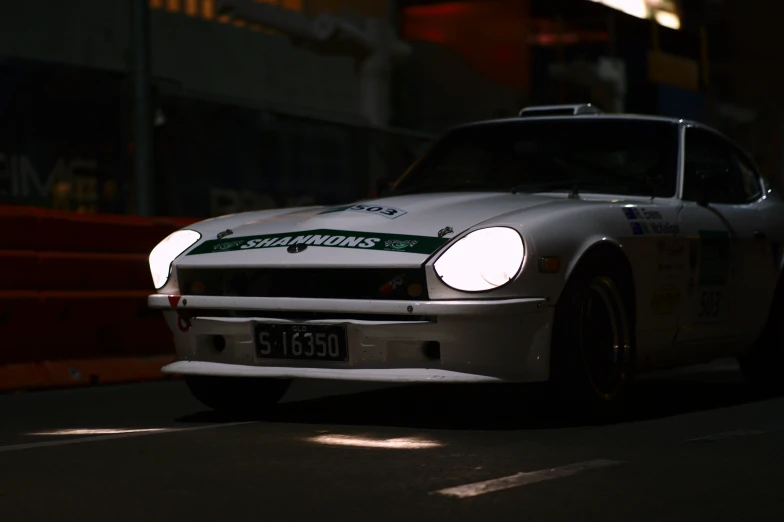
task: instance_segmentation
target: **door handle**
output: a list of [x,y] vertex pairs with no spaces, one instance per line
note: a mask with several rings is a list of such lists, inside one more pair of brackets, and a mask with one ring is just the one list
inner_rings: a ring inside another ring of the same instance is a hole
[[753,236],[756,239],[765,239],[768,237],[767,236],[764,232],[760,231],[754,231]]

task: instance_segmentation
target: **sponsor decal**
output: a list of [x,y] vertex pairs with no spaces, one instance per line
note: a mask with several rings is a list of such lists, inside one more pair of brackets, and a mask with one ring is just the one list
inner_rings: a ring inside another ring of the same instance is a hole
[[680,233],[680,229],[679,225],[663,221],[663,216],[659,211],[642,208],[637,208],[625,207],[622,210],[627,220],[631,221],[630,226],[633,235],[646,235],[650,234],[659,235],[676,235]]
[[666,222],[646,221],[634,222],[630,223],[631,230],[633,235],[647,235],[651,234],[656,235],[676,235],[680,233],[680,229],[679,225]]
[[681,292],[675,285],[663,285],[656,289],[652,295],[651,300],[651,308],[657,315],[665,315],[673,313],[680,307],[681,299]]
[[413,248],[417,244],[417,240],[394,239],[385,241],[385,247],[392,250],[399,251],[404,250],[408,248]]
[[676,257],[680,257],[684,253],[685,249],[685,245],[681,243],[677,245],[669,246],[666,251],[666,255],[673,258]]
[[688,276],[689,268],[687,253],[687,239],[663,239],[657,241],[657,247],[658,259],[657,264],[658,274],[663,277],[668,279],[672,276],[680,276],[680,274],[684,274]]
[[358,205],[341,206],[321,212],[320,215],[341,212],[358,212],[366,214],[372,214],[377,215],[391,219],[395,219],[408,213],[401,209],[390,207],[377,205],[357,204]]
[[402,274],[395,277],[391,280],[386,283],[379,288],[379,292],[384,296],[388,296],[390,294],[399,287],[403,285],[404,281],[404,275]]
[[322,247],[388,251],[423,254],[431,254],[447,243],[450,239],[425,236],[406,236],[339,230],[311,230],[292,233],[285,233],[239,237],[228,243],[221,243],[216,240],[209,240],[199,245],[186,255],[195,255],[242,251],[252,251],[262,249],[302,245],[316,247]]
[[229,251],[234,249],[242,243],[241,241],[221,242],[219,237],[219,243],[214,246],[213,251]]
[[645,223],[632,223],[629,225],[632,229],[632,233],[636,236],[641,236],[648,233],[647,228],[647,227],[643,228],[643,225],[647,224]]
[[169,295],[168,298],[169,304],[170,302],[170,307],[174,309],[178,307],[177,306],[182,296],[178,295]]
[[658,242],[658,252],[661,257],[674,258],[680,258],[684,254],[685,250],[685,244],[681,242],[669,241],[663,240]]
[[729,233],[725,231],[710,231],[700,230],[698,233],[699,237],[698,286],[702,287],[709,286],[723,286],[727,284],[729,279],[731,268],[730,245],[730,240]]
[[660,212],[655,210],[649,210],[642,208],[625,207],[622,209],[624,214],[628,220],[659,220],[663,219],[663,218]]
[[679,225],[666,222],[648,222],[652,234],[667,235],[676,235],[680,233]]
[[647,223],[634,222],[630,224],[631,229],[633,235],[643,235],[651,233],[647,226]]
[[658,266],[658,271],[661,273],[674,273],[681,272],[684,268],[683,264],[675,263],[660,263]]

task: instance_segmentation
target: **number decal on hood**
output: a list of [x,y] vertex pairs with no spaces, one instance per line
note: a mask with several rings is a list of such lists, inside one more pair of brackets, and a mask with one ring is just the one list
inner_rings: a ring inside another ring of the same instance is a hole
[[241,237],[232,237],[231,241],[207,240],[186,255],[194,255],[240,251],[248,251],[267,248],[286,247],[298,244],[303,244],[308,246],[373,250],[422,254],[431,254],[448,242],[448,238],[421,236],[369,233],[350,231],[328,230],[313,230],[304,232],[249,236]]
[[359,212],[367,214],[373,214],[385,217],[389,219],[395,219],[404,215],[408,213],[407,212],[398,208],[367,204],[356,204],[358,205],[343,206],[330,209],[320,213],[321,215],[326,214],[350,211],[353,212]]

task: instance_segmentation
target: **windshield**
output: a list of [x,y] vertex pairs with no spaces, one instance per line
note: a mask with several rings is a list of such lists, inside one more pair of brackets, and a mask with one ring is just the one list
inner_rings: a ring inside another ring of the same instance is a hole
[[460,128],[449,132],[400,178],[393,187],[393,193],[410,193],[473,191],[539,192],[577,189],[581,191],[624,195],[670,197],[675,195],[677,173],[678,128],[676,124],[664,121],[577,117],[573,118],[538,120],[510,120]]

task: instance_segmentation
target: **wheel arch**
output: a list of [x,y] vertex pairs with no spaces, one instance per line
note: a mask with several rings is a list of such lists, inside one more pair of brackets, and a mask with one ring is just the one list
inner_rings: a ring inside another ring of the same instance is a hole
[[613,273],[606,274],[612,276],[621,291],[629,309],[632,326],[636,325],[637,313],[636,295],[637,295],[635,278],[632,264],[619,243],[606,239],[593,242],[588,246],[577,256],[571,262],[566,272],[564,288],[578,276],[600,270],[604,271],[609,266]]

